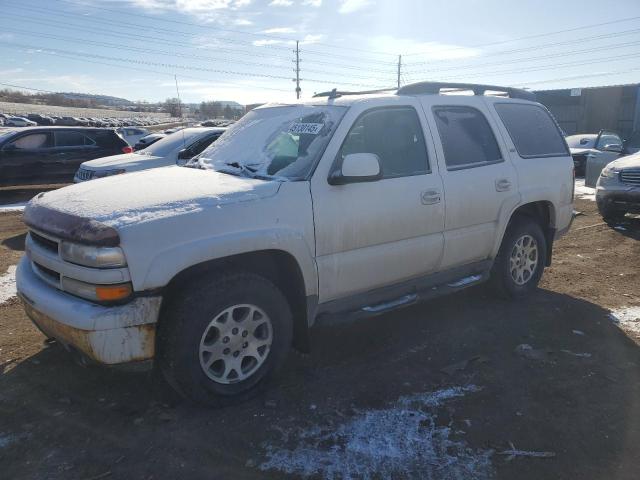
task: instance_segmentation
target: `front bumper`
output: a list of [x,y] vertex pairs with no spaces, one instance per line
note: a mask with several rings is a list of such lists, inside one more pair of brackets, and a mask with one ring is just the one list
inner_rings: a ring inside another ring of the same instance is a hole
[[48,336],[53,337],[70,350],[78,351],[83,355],[96,362],[111,365],[153,359],[155,352],[155,331],[161,304],[161,296],[138,297],[124,305],[105,306],[94,304],[55,289],[44,282],[34,273],[27,257],[23,257],[18,266],[16,274],[17,293],[24,303],[25,311],[36,326]]
[[602,186],[598,184],[596,192],[596,201],[599,208],[607,207],[612,208],[630,213],[640,213],[640,186],[631,186],[620,183],[620,184]]

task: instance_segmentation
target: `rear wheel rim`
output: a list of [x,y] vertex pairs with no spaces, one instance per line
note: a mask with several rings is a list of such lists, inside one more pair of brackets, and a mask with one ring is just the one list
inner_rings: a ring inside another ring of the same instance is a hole
[[201,367],[206,376],[218,384],[231,384],[240,382],[249,378],[264,364],[270,352],[273,338],[273,329],[271,320],[263,310],[253,304],[238,304],[227,308],[215,316],[205,329],[201,338],[199,349],[199,358]]
[[538,244],[535,238],[528,234],[524,234],[515,241],[512,249],[509,261],[510,274],[512,279],[516,285],[522,286],[529,282],[535,275],[538,265],[539,253]]

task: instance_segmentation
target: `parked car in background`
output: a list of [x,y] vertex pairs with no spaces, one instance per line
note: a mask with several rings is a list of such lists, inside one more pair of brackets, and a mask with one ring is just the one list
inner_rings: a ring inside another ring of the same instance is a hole
[[167,136],[167,134],[163,133],[151,133],[139,139],[137,143],[133,147],[135,151],[141,150],[146,148],[158,141]]
[[206,128],[187,128],[165,137],[147,148],[131,153],[111,156],[88,161],[82,164],[75,175],[74,182],[79,182],[137,171],[174,165],[183,165],[189,160],[200,153],[225,132],[226,128]]
[[599,211],[606,222],[615,222],[620,220],[628,213],[640,213],[640,154],[633,154],[613,161],[605,166],[599,176],[596,188],[596,200]]
[[146,136],[150,133],[148,129],[137,127],[122,127],[115,130],[127,141],[127,143],[133,147],[142,138]]
[[0,133],[0,186],[36,184],[71,183],[79,165],[86,160],[130,151],[131,147],[113,130],[76,127],[54,127],[30,127],[18,130],[7,130]]
[[[172,387],[196,402],[213,405],[232,405],[258,392],[283,364],[292,345],[308,349],[310,329],[321,317],[370,317],[488,281],[499,294],[519,299],[534,292],[551,257],[554,241],[569,230],[573,214],[573,164],[563,137],[549,112],[527,91],[501,87],[423,82],[402,87],[396,93],[352,96],[334,91],[327,97],[290,105],[268,105],[252,110],[193,162],[198,168],[163,168],[67,187],[35,197],[25,209],[24,220],[30,230],[16,274],[17,290],[31,319],[48,335],[97,362],[114,364],[153,359]],[[441,95],[441,89],[472,90],[476,95]],[[496,89],[511,97],[483,95]],[[157,143],[168,142],[181,136],[179,132]]]
[[186,127],[172,127],[174,128],[165,129],[163,133],[167,134],[171,134],[181,130]]
[[9,118],[5,120],[5,126],[22,127],[37,126],[37,123],[35,122],[22,117],[9,117]]
[[60,119],[56,121],[56,125],[67,126],[81,126],[82,122],[77,118],[68,116],[65,116],[60,118]]
[[27,117],[28,119],[37,123],[37,125],[44,126],[50,126],[55,124],[55,120],[52,117],[44,115],[38,114],[29,114]]
[[[597,134],[579,134],[566,137],[567,142],[574,162],[574,167],[577,175],[586,177],[584,182],[588,186],[595,187],[600,172],[605,165],[623,155],[624,150],[623,141],[619,134],[611,131],[602,130]],[[588,165],[591,165],[589,174],[587,174]]]
[[640,152],[640,131],[634,131],[624,142],[624,153],[629,154],[634,154]]

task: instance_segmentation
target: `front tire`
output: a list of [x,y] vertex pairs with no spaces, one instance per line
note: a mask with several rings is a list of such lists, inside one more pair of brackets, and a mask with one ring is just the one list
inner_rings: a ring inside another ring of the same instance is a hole
[[536,289],[543,273],[547,251],[546,239],[540,226],[536,221],[527,217],[516,217],[508,227],[492,269],[490,281],[494,290],[500,295],[509,298],[521,298]]
[[158,359],[160,368],[168,382],[185,397],[195,402],[209,406],[224,406],[244,401],[257,394],[283,363],[290,349],[293,323],[291,310],[282,292],[271,281],[252,273],[226,273],[222,272],[209,278],[199,279],[186,288],[169,305],[160,323],[158,337]]

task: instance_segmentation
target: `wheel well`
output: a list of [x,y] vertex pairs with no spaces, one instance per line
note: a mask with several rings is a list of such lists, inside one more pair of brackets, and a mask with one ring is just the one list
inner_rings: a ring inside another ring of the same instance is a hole
[[306,291],[303,275],[295,258],[289,253],[279,250],[263,250],[207,261],[190,267],[176,274],[164,288],[163,311],[184,287],[204,275],[211,275],[221,271],[236,270],[255,273],[266,278],[275,284],[285,296],[291,308],[294,322],[294,346],[301,351],[308,351],[309,347]]
[[532,219],[538,223],[542,229],[547,243],[547,257],[545,262],[546,266],[551,266],[552,248],[556,230],[553,226],[555,217],[554,216],[553,205],[547,201],[537,201],[522,205],[515,210],[511,217],[509,224],[516,218],[521,217],[526,217]]

